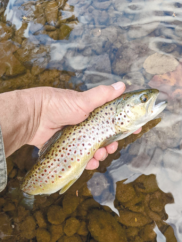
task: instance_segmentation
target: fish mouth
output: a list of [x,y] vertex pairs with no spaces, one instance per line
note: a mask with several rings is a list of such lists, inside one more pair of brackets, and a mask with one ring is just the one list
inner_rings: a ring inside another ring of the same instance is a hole
[[151,113],[151,117],[153,118],[155,117],[165,109],[167,105],[167,101],[163,101],[157,104],[156,103],[157,98],[159,93],[157,93],[154,97],[151,104],[149,105],[152,107],[148,109],[148,112]]

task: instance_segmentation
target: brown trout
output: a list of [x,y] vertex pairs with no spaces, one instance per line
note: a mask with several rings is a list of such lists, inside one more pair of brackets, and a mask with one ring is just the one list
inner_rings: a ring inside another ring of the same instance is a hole
[[166,102],[162,102],[156,105],[155,104],[159,91],[155,89],[148,89],[146,90],[140,90],[124,94],[114,100],[109,102],[102,106],[95,109],[86,120],[79,124],[65,127],[65,128],[55,134],[44,146],[40,151],[40,155],[38,161],[29,172],[25,176],[21,185],[21,189],[25,192],[32,195],[45,194],[51,194],[60,191],[60,194],[64,193],[80,176],[84,170],[88,162],[99,148],[126,137],[135,131],[162,112],[166,106]]

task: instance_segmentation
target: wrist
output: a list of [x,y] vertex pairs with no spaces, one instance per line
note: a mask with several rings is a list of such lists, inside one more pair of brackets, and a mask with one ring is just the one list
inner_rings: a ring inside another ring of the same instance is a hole
[[20,90],[4,93],[0,95],[0,123],[2,131],[4,143],[6,157],[13,153],[16,150],[25,144],[29,142],[35,133],[40,119],[41,99],[40,95],[36,95],[40,92],[39,88],[33,88],[26,90]]

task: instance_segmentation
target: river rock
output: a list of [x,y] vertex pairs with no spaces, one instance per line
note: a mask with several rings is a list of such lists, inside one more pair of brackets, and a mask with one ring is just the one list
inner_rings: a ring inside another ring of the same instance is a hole
[[65,195],[62,203],[63,207],[64,213],[69,214],[73,213],[76,209],[78,206],[80,202],[80,198],[75,195],[76,196],[72,195],[66,193]]
[[58,16],[58,5],[56,1],[51,1],[49,2],[48,2],[45,9],[45,13],[46,19],[49,24],[54,26],[56,24]]
[[37,242],[50,242],[51,241],[51,237],[49,232],[47,230],[40,228],[39,227],[36,231],[36,236]]
[[78,230],[80,226],[80,221],[77,219],[73,217],[72,217],[68,219],[67,218],[66,223],[64,227],[64,233],[68,236],[73,236]]
[[27,216],[24,221],[20,224],[21,237],[25,238],[30,240],[30,239],[34,238],[36,233],[35,229],[36,227],[36,223],[33,217],[34,216]]
[[143,66],[146,71],[151,74],[163,74],[175,70],[179,63],[174,57],[165,55],[164,54],[156,53],[148,57],[147,58],[144,63]]
[[1,42],[0,49],[1,54],[0,63],[1,68],[0,69],[0,77],[4,75],[7,76],[16,76],[16,75],[25,73],[26,69],[25,68],[15,57],[13,53],[16,51],[17,47],[11,41],[7,41],[5,42]]
[[123,181],[120,181],[116,183],[116,196],[117,200],[123,203],[123,202],[127,202],[133,198],[133,197],[137,195],[136,194],[135,190],[132,185],[133,184],[123,184]]
[[49,229],[49,230],[51,234],[51,242],[55,242],[64,235],[63,226],[63,224],[59,224],[61,225],[51,225]]
[[97,196],[96,197],[101,195],[103,191],[108,189],[109,185],[110,185],[105,175],[101,173],[95,173],[92,177],[87,183],[88,188],[93,196]]
[[13,32],[12,28],[5,24],[6,23],[0,22],[0,41],[4,41],[10,39],[12,36]]
[[38,225],[40,228],[46,228],[47,226],[46,220],[45,219],[41,211],[36,211],[34,214],[35,217]]
[[143,193],[152,193],[158,190],[159,189],[158,186],[156,179],[156,176],[153,174],[147,176],[143,175],[142,175],[135,180],[135,182],[136,186],[135,186],[137,190]]
[[95,209],[91,211],[88,217],[89,225],[88,223],[88,228],[92,236],[96,241],[101,242],[126,242],[127,240],[126,236],[125,231],[122,227],[110,213],[101,210],[97,210]]
[[77,235],[69,236],[71,237],[65,236],[64,236],[57,241],[60,242],[83,242],[83,241],[80,236],[76,234]]
[[71,32],[73,28],[66,24],[62,24],[64,25],[61,25],[59,33],[59,38],[60,40],[67,39],[68,39]]
[[51,206],[50,206],[47,213],[47,217],[48,221],[52,224],[56,224],[54,225],[60,224],[65,220],[66,216],[63,209],[61,209],[63,208],[57,205],[53,205]]
[[119,222],[123,224],[124,225],[132,227],[139,227],[143,226],[152,222],[152,220],[148,217],[140,213],[127,211],[124,210],[123,212],[121,209],[120,213]]
[[86,222],[82,220],[80,224],[80,226],[77,232],[77,234],[81,235],[82,236],[87,236],[89,232],[87,227],[87,223]]
[[2,240],[6,240],[11,238],[12,235],[11,235],[13,231],[11,225],[10,218],[4,213],[0,213],[0,237]]

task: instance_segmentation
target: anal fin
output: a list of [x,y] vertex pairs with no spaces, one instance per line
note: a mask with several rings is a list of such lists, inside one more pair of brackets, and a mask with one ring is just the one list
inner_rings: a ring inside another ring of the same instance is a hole
[[78,178],[76,178],[72,180],[62,188],[59,192],[59,194],[63,194],[64,193],[75,183]]
[[59,194],[62,194],[66,192],[79,178],[82,174],[85,168],[85,166],[81,168],[77,176],[66,184],[59,192]]

